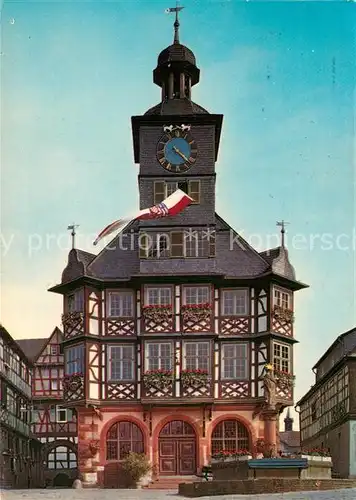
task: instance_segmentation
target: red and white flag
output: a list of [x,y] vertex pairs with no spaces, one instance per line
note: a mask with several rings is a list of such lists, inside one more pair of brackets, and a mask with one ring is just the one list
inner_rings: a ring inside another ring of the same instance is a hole
[[95,246],[101,239],[117,230],[121,230],[132,221],[137,220],[153,219],[176,215],[185,209],[194,200],[181,190],[177,189],[174,193],[169,196],[162,202],[150,208],[141,210],[135,215],[119,219],[110,224],[101,231],[93,243]]

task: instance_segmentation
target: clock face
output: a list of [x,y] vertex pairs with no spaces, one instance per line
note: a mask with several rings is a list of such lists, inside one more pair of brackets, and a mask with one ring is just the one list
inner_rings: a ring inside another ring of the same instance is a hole
[[178,128],[164,134],[159,141],[157,147],[157,158],[162,167],[169,171],[176,172],[174,173],[186,172],[195,163],[197,154],[197,146],[191,134]]

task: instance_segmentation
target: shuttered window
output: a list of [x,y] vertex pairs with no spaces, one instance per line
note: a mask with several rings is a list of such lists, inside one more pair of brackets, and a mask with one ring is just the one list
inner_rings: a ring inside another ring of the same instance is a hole
[[162,202],[165,199],[172,194],[178,189],[180,189],[185,192],[194,200],[191,204],[199,204],[201,196],[201,184],[200,180],[191,180],[187,181],[180,182],[170,181],[154,181],[154,203],[155,205]]

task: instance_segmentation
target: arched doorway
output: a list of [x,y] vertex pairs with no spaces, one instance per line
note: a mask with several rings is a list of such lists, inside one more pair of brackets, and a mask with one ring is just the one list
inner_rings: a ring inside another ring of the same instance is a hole
[[59,444],[48,451],[47,460],[47,468],[50,470],[73,469],[77,469],[77,458],[76,454],[70,447],[66,445]]
[[250,445],[250,438],[248,429],[238,420],[230,419],[228,420],[224,420],[217,424],[212,433],[211,451],[212,455],[221,451],[232,451],[244,449],[248,449]]
[[196,435],[192,426],[186,422],[177,420],[168,423],[163,427],[159,435],[158,445],[159,449],[159,471],[161,475],[191,475],[196,473]]
[[144,453],[144,440],[142,431],[137,425],[129,421],[120,421],[112,425],[109,429],[106,435],[106,458],[107,462],[104,468],[104,488],[123,488],[129,486],[127,475],[121,470],[120,462],[131,452],[140,453]]

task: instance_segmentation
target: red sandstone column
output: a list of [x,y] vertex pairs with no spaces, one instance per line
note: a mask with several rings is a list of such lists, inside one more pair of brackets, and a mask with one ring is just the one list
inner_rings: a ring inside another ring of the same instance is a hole
[[268,410],[263,414],[264,420],[264,430],[265,452],[266,457],[269,453],[271,457],[277,456],[277,412],[274,410]]

